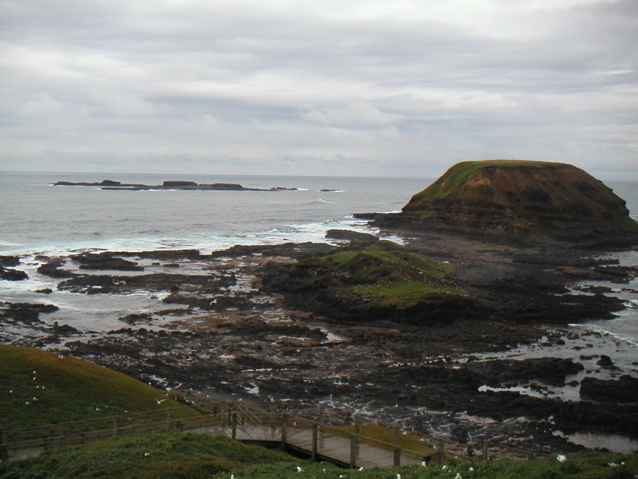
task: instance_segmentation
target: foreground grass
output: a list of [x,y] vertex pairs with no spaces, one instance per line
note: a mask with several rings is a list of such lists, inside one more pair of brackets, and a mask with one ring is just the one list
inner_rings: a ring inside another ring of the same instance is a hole
[[174,433],[129,437],[94,445],[65,448],[40,455],[36,458],[0,465],[0,477],[7,479],[117,478],[162,479],[184,478],[245,479],[394,479],[454,479],[458,474],[464,479],[633,479],[638,472],[638,455],[620,455],[597,452],[589,452],[571,455],[562,463],[555,456],[529,461],[506,459],[484,463],[475,461],[444,466],[432,465],[427,467],[409,466],[385,469],[343,469],[328,463],[309,463],[280,452],[254,446],[248,446],[224,437]]
[[0,476],[4,479],[28,478],[32,479],[93,478],[143,479],[162,478],[186,478],[191,479],[210,478],[216,473],[224,472],[220,477],[229,478],[228,472],[245,464],[277,465],[283,469],[290,469],[298,460],[284,453],[255,446],[247,446],[222,436],[213,437],[205,435],[172,433],[129,437],[93,445],[70,447],[42,454],[36,458],[18,461],[0,466]]
[[[182,405],[168,397],[165,391],[159,390],[121,373],[81,360],[31,348],[6,345],[0,345],[0,429],[13,429],[40,426],[73,421],[83,421],[130,412],[158,410]],[[183,408],[178,414],[194,415],[192,411]]]

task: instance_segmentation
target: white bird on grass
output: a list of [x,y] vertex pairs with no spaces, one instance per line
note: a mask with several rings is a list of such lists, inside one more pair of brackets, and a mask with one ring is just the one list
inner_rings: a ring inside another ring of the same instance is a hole
[[156,400],[157,404],[160,404],[166,400],[166,398],[165,398],[161,400]]
[[297,466],[296,468],[297,472],[304,472],[304,469],[300,468],[302,467]]
[[460,473],[457,473],[454,479],[463,479]]
[[557,455],[556,459],[561,463],[567,462],[565,461],[567,460],[566,456],[562,455]]

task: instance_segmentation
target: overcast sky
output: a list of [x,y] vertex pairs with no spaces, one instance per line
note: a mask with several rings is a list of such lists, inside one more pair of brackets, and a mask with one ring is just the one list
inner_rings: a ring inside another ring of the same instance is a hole
[[638,1],[543,0],[0,0],[1,124],[0,170],[44,171],[397,176],[435,177],[458,161],[497,158],[529,159],[572,163],[601,178],[638,178]]

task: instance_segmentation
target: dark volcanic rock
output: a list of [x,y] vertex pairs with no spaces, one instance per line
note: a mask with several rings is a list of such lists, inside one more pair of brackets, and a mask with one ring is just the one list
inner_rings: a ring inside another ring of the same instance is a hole
[[575,374],[583,369],[582,365],[578,363],[574,363],[572,359],[556,358],[532,358],[520,361],[514,360],[486,361],[482,362],[473,362],[468,365],[468,369],[478,374],[484,378],[486,386],[496,386],[509,381],[520,381],[539,380],[548,384],[556,386],[564,386],[566,376]]
[[587,377],[581,383],[580,390],[580,394],[583,399],[588,399],[603,402],[611,402],[634,403],[638,403],[638,378],[634,378],[628,375],[623,375],[617,380],[603,380]]
[[10,268],[6,268],[0,267],[0,279],[11,281],[19,281],[28,279],[27,273],[23,271]]
[[30,324],[40,322],[39,315],[41,313],[49,313],[57,311],[59,309],[56,305],[48,304],[12,303],[11,303],[0,303],[0,319],[13,322]]
[[75,274],[69,271],[58,269],[65,265],[66,260],[62,258],[52,258],[47,262],[41,265],[38,269],[38,273],[54,278],[70,278],[75,276]]
[[142,271],[145,269],[139,266],[135,263],[116,256],[116,254],[108,252],[104,252],[99,254],[85,253],[73,256],[70,258],[80,264],[80,269],[97,270],[109,270],[132,271]]
[[349,230],[331,229],[327,231],[325,236],[326,238],[342,240],[355,240],[374,241],[379,238],[371,234]]
[[16,256],[0,256],[0,266],[9,267],[15,267],[19,265],[20,263],[20,258]]

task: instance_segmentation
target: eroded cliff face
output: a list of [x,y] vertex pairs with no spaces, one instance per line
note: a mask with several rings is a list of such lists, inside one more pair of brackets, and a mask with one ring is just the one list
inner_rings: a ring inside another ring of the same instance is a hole
[[548,238],[602,236],[624,233],[638,233],[638,223],[631,219],[625,202],[600,181],[580,169],[568,164],[509,160],[489,160],[459,163],[451,168],[431,186],[414,196],[403,209],[404,215],[417,217],[434,226],[458,229],[469,232],[503,234],[541,239]]

